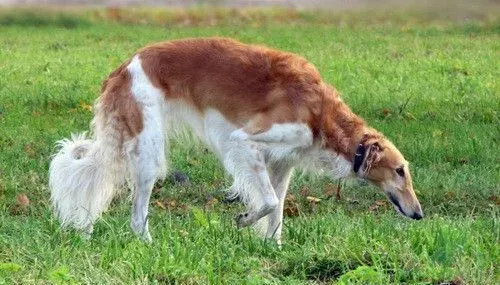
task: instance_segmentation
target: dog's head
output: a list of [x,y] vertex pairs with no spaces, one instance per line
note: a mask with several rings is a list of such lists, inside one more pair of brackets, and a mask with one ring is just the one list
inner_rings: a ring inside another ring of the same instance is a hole
[[394,207],[399,213],[416,220],[423,218],[423,213],[419,202],[413,190],[412,180],[407,161],[395,146],[388,140],[382,137],[365,138],[365,136],[357,147],[354,162],[354,171],[358,176],[371,182],[381,188]]

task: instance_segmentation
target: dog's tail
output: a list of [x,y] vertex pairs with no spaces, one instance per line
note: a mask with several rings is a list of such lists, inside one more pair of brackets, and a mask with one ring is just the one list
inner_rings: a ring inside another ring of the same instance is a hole
[[[93,135],[89,140],[84,134],[72,135],[71,139],[64,139],[57,143],[59,150],[54,156],[50,164],[49,175],[49,186],[51,193],[51,200],[56,214],[63,226],[71,226],[91,234],[93,224],[110,203],[113,197],[125,182],[128,174],[124,148],[125,138],[133,138],[131,128],[135,124],[126,116],[139,118],[136,104],[130,96],[130,89],[125,87],[129,86],[130,77],[124,63],[121,67],[114,71],[103,84],[102,93],[96,105],[95,117],[92,123]],[[120,108],[127,105],[129,112],[123,112]],[[142,124],[142,120],[136,120],[138,125]]]
[[85,138],[85,134],[72,135],[71,139],[65,139],[58,142],[59,150],[55,155],[50,165],[49,176],[49,185],[51,192],[51,198],[56,214],[64,226],[72,226],[90,233],[94,222],[106,208],[109,204],[120,185],[124,181],[125,164],[121,154],[117,153],[121,148],[113,137],[92,140]]

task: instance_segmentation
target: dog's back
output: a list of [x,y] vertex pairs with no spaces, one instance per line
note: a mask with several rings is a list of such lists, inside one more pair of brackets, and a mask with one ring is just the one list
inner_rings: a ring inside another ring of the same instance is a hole
[[205,39],[192,39],[173,41],[151,45],[138,52],[144,70],[155,86],[159,87],[168,98],[179,98],[190,102],[201,111],[211,108],[217,109],[231,122],[240,126],[245,125],[254,115],[270,116],[273,122],[306,121],[311,119],[310,104],[320,104],[322,93],[322,80],[314,66],[301,57],[293,54],[274,50],[262,46],[246,45],[226,38],[207,38]]

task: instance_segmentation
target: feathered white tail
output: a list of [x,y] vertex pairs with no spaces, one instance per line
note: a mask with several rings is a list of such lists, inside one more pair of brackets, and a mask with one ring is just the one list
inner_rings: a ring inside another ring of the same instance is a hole
[[72,135],[71,139],[65,139],[58,142],[59,151],[55,155],[50,165],[49,176],[49,185],[51,192],[51,200],[55,211],[63,226],[69,226],[83,230],[88,233],[92,232],[94,222],[108,206],[117,190],[123,182],[125,174],[124,163],[120,150],[119,141],[111,136],[103,137],[92,140],[86,138],[85,133],[76,135]]

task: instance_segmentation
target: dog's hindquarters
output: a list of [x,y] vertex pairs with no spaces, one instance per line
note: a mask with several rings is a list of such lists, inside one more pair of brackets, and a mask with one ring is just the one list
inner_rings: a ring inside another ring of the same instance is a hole
[[[51,162],[49,177],[49,184],[51,192],[51,199],[57,215],[63,224],[82,230],[88,234],[92,232],[94,223],[109,204],[117,191],[128,181],[137,189],[144,189],[146,184],[150,187],[156,178],[165,172],[164,161],[158,162],[163,156],[148,150],[152,143],[158,149],[163,150],[163,139],[161,131],[159,136],[151,137],[151,128],[161,127],[161,122],[150,117],[160,117],[158,109],[151,109],[150,102],[141,99],[134,87],[134,74],[130,72],[128,66],[130,62],[125,62],[104,81],[100,96],[95,106],[95,116],[91,124],[93,132],[92,139],[87,139],[83,136],[73,136],[71,140],[66,139],[59,142],[60,149]],[[143,199],[136,199],[135,208],[143,208]],[[155,102],[153,108],[159,108],[160,104]],[[148,167],[152,160],[155,167]],[[136,179],[143,176],[146,180]],[[136,214],[141,218],[147,216]],[[148,175],[151,171],[155,175]]]

